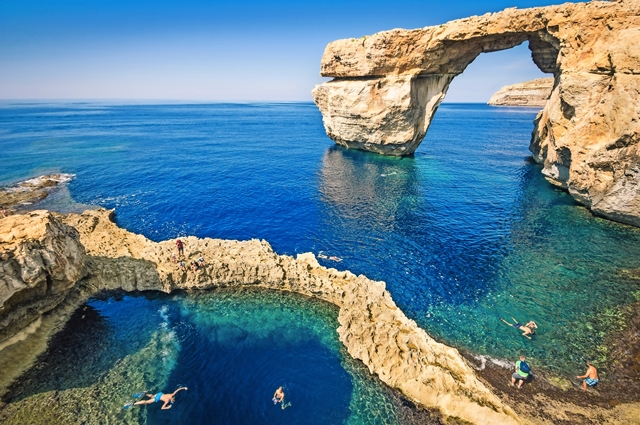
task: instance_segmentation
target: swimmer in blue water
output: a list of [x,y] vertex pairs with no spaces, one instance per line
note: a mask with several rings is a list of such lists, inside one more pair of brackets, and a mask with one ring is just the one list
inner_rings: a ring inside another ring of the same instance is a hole
[[285,403],[284,399],[285,395],[282,385],[275,391],[272,401],[275,403],[273,404],[281,403],[281,409],[283,410],[292,405],[290,402]]
[[272,399],[275,405],[276,404],[279,402],[283,402],[285,396],[282,385],[275,391],[273,398]]
[[181,387],[177,389],[177,390],[170,394],[165,394],[161,392],[154,394],[147,393],[146,396],[150,398],[138,401],[133,404],[135,405],[151,404],[159,402],[163,402],[161,409],[164,410],[170,409],[175,401],[175,396],[179,391],[189,389],[186,387]]
[[514,317],[512,317],[514,324],[511,323],[502,318],[499,319],[511,327],[518,329],[523,332],[522,336],[527,337],[525,338],[531,339],[530,335],[536,334],[534,329],[538,329],[537,325],[534,321],[530,321],[525,325],[520,324]]

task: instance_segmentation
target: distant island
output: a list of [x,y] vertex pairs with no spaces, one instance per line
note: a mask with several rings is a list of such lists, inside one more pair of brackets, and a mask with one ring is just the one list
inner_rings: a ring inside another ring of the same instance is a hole
[[489,105],[498,106],[516,106],[539,107],[543,107],[550,96],[554,81],[554,77],[547,77],[505,86],[493,95],[488,102]]

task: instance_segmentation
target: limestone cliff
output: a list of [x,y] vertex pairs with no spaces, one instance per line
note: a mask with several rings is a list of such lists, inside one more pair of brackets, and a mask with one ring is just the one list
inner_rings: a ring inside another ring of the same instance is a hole
[[0,343],[16,334],[62,302],[67,291],[86,275],[86,260],[85,249],[79,241],[78,232],[73,228],[64,224],[47,211],[39,211],[24,215],[14,215],[0,220]]
[[395,29],[360,38],[334,41],[326,47],[321,64],[321,75],[335,78],[314,88],[313,96],[322,114],[327,135],[340,145],[391,155],[411,155],[423,139],[435,112],[453,78],[461,73],[481,53],[502,50],[527,42],[534,62],[542,71],[554,75],[553,91],[543,110],[536,119],[530,147],[536,161],[544,165],[543,173],[550,182],[568,190],[574,198],[596,213],[622,222],[640,226],[640,50],[637,46],[640,35],[640,3],[636,0],[613,2],[596,1],[519,10],[512,7],[501,12],[452,21],[443,25],[411,30]]
[[490,98],[487,104],[497,106],[516,106],[543,107],[550,96],[554,81],[553,78],[541,78],[529,81],[506,86],[503,87]]
[[[488,390],[457,351],[434,340],[395,305],[383,282],[372,281],[363,276],[320,266],[310,252],[293,257],[277,255],[266,241],[253,240],[244,242],[213,239],[184,238],[188,259],[205,258],[206,266],[197,271],[181,270],[171,258],[175,246],[173,240],[157,243],[117,227],[111,219],[112,211],[98,210],[64,216],[42,211],[0,219],[0,234],[14,232],[0,241],[4,278],[12,284],[0,287],[0,297],[6,302],[1,314],[5,319],[28,309],[33,322],[48,309],[40,310],[38,302],[66,291],[76,304],[104,289],[172,291],[176,289],[203,289],[233,285],[252,285],[275,290],[292,291],[329,301],[339,307],[339,336],[352,356],[363,361],[384,382],[399,389],[408,397],[425,406],[438,409],[446,416],[461,419],[470,423],[515,424],[521,422],[513,411]],[[17,297],[15,288],[32,286],[51,280],[50,296],[43,290]],[[7,338],[6,333],[0,333],[0,354],[3,340]]]

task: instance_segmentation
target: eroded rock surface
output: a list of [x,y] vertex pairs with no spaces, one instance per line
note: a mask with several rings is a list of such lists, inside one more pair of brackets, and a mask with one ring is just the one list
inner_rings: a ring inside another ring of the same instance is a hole
[[40,319],[41,315],[53,309],[64,300],[66,292],[85,276],[87,259],[76,229],[63,223],[52,214],[46,211],[37,211],[23,215],[15,215],[0,219],[0,342],[12,337],[32,323]]
[[536,161],[544,165],[543,173],[550,182],[568,190],[576,200],[600,215],[640,227],[640,50],[637,45],[640,35],[640,2],[636,0],[614,2],[596,1],[519,10],[512,7],[501,12],[452,21],[443,25],[411,30],[395,29],[360,38],[334,41],[326,47],[321,64],[321,75],[335,79],[314,88],[313,96],[322,114],[327,134],[339,145],[391,155],[411,155],[424,137],[435,112],[453,78],[458,75],[481,53],[507,49],[527,41],[534,63],[544,72],[554,74],[553,92],[536,120],[530,148]]
[[[43,279],[29,276],[56,276],[61,292],[67,290],[77,304],[100,291],[107,289],[172,291],[176,289],[203,289],[234,285],[251,285],[278,290],[292,291],[332,302],[339,307],[339,337],[353,357],[361,360],[386,383],[401,390],[406,396],[427,407],[439,409],[446,417],[459,418],[470,423],[515,424],[521,422],[511,408],[503,404],[476,376],[473,370],[455,349],[436,342],[398,308],[385,288],[385,284],[343,271],[321,267],[312,253],[300,254],[296,258],[276,254],[267,242],[255,240],[241,242],[213,239],[184,238],[187,261],[203,256],[207,264],[198,271],[181,270],[171,258],[175,250],[174,240],[155,243],[143,237],[119,228],[111,220],[112,211],[97,210],[64,216],[41,211],[26,215],[18,215],[0,220],[0,226],[23,229],[42,229],[33,232],[41,237],[35,238],[26,231],[2,240],[0,248],[7,258],[16,258],[21,251],[26,258],[56,258],[37,268],[38,272],[24,275],[35,282]],[[31,293],[30,297],[3,310],[5,318],[16,314],[22,306],[50,296],[43,293]],[[28,286],[19,267],[4,268],[14,286]],[[52,243],[43,242],[26,247],[22,244],[41,239]]]
[[73,179],[74,175],[68,174],[51,174],[33,178],[5,187],[0,188],[0,207],[5,208],[5,214],[8,215],[15,209],[20,209],[21,206],[28,205],[39,201],[47,197],[49,193],[61,184],[65,183]]
[[497,106],[516,106],[543,107],[546,103],[551,93],[554,82],[554,78],[542,78],[529,81],[506,86],[503,87],[490,98],[487,104]]

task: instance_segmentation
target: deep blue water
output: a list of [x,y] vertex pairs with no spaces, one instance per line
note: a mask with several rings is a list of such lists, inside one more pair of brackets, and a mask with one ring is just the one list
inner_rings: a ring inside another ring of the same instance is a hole
[[[278,253],[322,252],[343,258],[340,264],[325,260],[325,265],[364,274],[373,279],[384,280],[396,303],[431,334],[450,345],[509,360],[524,352],[534,364],[570,376],[581,370],[583,358],[606,361],[606,336],[623,325],[620,307],[637,299],[639,289],[620,270],[640,266],[640,230],[594,217],[565,193],[547,183],[527,150],[536,110],[492,107],[472,104],[445,104],[440,106],[426,138],[413,158],[391,158],[337,147],[325,135],[318,109],[310,104],[119,105],[78,104],[6,105],[0,109],[0,185],[52,172],[76,174],[66,189],[44,202],[44,207],[66,210],[93,204],[115,209],[119,225],[157,241],[183,235],[235,239],[266,238]],[[531,342],[498,320],[512,316],[524,322],[534,318],[541,329]],[[202,352],[213,353],[219,348],[212,342]],[[206,372],[216,374],[215,361]]]

